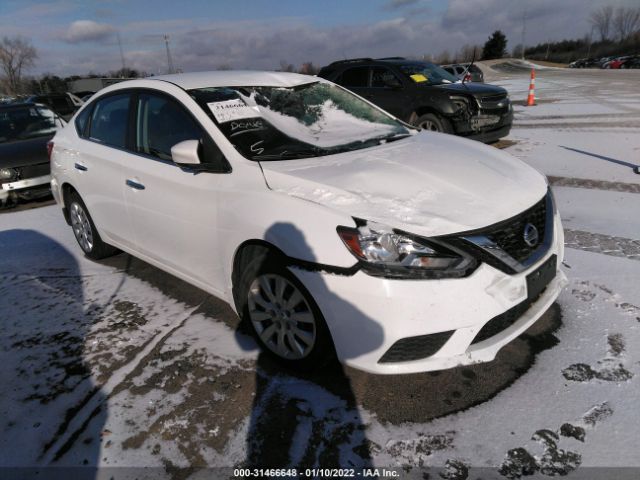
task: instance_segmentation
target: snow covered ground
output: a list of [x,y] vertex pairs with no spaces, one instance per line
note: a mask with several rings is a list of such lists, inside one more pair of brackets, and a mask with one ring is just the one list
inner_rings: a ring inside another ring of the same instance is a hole
[[[197,468],[243,466],[400,467],[401,474],[420,479],[426,467],[434,468],[431,478],[517,478],[534,472],[539,478],[570,473],[571,478],[637,478],[640,470],[599,470],[592,467],[640,467],[639,440],[640,355],[640,176],[631,171],[640,161],[640,72],[590,72],[547,69],[538,73],[536,107],[517,106],[510,152],[549,175],[567,233],[565,270],[571,282],[556,304],[530,331],[507,346],[493,363],[426,374],[402,376],[373,376],[334,365],[309,377],[283,373],[258,350],[227,305],[125,254],[97,263],[83,258],[57,206],[0,213],[0,416],[0,467],[87,466],[73,475],[103,478],[198,478]],[[508,87],[515,102],[523,103],[528,87],[528,75],[518,71],[494,74],[495,82]],[[28,478],[32,471],[4,469],[0,475]],[[71,478],[66,470],[56,470],[63,478]],[[132,470],[121,467],[151,467],[147,470]],[[52,478],[50,469],[41,478]]]

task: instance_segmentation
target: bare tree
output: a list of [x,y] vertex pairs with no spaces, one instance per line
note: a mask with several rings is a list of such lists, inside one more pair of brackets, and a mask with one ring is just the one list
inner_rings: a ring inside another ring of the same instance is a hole
[[434,62],[439,65],[447,64],[451,63],[451,55],[449,51],[448,50],[444,50],[444,51],[435,56]]
[[312,62],[306,62],[302,64],[300,69],[299,69],[298,73],[309,75],[315,75],[319,72],[318,68],[314,66]]
[[461,63],[465,63],[470,62],[475,58],[476,60],[480,59],[482,52],[482,48],[478,45],[474,45],[466,44],[461,47],[459,52],[456,56],[456,60]]
[[280,67],[279,71],[286,72],[294,72],[295,68],[293,64],[291,64],[284,60],[281,60],[280,63]]
[[597,29],[600,35],[602,41],[608,40],[610,34],[614,10],[613,6],[609,5],[608,6],[604,6],[599,9],[594,11],[590,14],[589,21],[593,27]]
[[624,40],[640,28],[640,8],[638,7],[632,8],[618,7],[613,18],[612,25],[620,41]]
[[34,62],[37,57],[37,53],[30,40],[19,36],[13,37],[4,37],[0,43],[0,63],[5,74],[8,93],[13,94],[20,93],[23,71],[33,66]]

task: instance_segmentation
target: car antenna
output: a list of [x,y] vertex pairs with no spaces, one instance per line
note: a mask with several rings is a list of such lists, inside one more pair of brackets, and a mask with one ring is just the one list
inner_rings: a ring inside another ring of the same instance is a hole
[[464,84],[465,82],[466,74],[469,72],[475,61],[476,51],[475,47],[473,50],[472,60],[468,67],[466,69],[463,76],[462,83]]

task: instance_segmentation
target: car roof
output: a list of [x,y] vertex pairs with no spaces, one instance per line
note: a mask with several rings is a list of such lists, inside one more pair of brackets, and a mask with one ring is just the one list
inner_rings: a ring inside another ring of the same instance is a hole
[[[185,73],[148,77],[142,80],[152,80],[169,82],[187,90],[202,88],[213,87],[265,86],[286,87],[292,87],[318,81],[325,81],[320,78],[307,75],[285,72],[251,71],[216,71]],[[126,82],[126,83],[133,87],[135,80]]]

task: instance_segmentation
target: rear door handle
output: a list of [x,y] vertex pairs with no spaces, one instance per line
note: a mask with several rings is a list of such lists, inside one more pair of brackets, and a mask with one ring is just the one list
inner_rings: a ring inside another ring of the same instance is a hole
[[74,166],[74,168],[80,171],[87,171],[88,169],[87,167],[79,163],[75,163]]
[[132,188],[139,190],[144,190],[145,188],[146,187],[142,184],[133,180],[129,179],[126,180],[126,185]]

